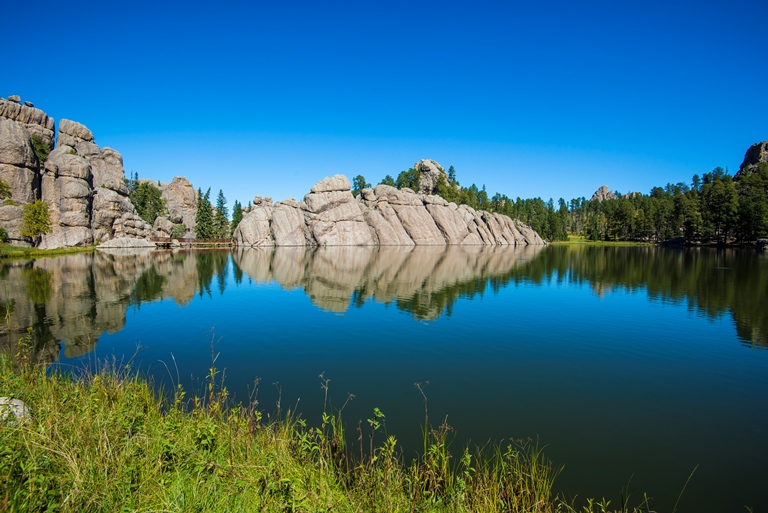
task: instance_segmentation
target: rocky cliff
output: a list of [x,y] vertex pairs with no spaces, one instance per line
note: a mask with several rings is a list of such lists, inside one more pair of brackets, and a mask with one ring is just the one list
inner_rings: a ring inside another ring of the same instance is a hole
[[274,204],[257,197],[234,232],[232,241],[239,246],[350,246],[479,245],[541,245],[545,242],[529,227],[504,215],[475,210],[465,205],[458,206],[438,196],[418,193],[406,188],[400,190],[386,185],[379,185],[373,189],[364,189],[357,199],[352,196],[349,180],[342,174],[319,181],[300,203],[292,199]]
[[764,141],[754,144],[748,149],[738,172],[734,175],[734,179],[738,179],[747,174],[753,171],[755,171],[760,163],[768,163],[768,141]]
[[18,245],[30,245],[31,241],[20,234],[23,206],[39,199],[48,203],[52,231],[41,238],[40,247],[46,249],[84,245],[120,237],[145,238],[154,235],[170,235],[174,225],[184,223],[189,234],[193,230],[196,207],[196,195],[194,189],[186,178],[176,178],[164,187],[162,196],[166,201],[169,213],[153,228],[139,216],[129,197],[121,154],[114,149],[97,146],[92,132],[82,124],[65,119],[59,120],[57,133],[53,118],[28,102],[21,103],[19,96],[12,96],[7,100],[0,98],[0,178],[10,186],[11,195],[0,207],[0,226],[6,229],[10,243]]

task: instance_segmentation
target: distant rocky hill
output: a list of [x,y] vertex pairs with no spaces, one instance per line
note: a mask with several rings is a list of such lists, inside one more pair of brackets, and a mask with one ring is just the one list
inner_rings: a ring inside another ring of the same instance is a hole
[[[54,119],[28,101],[23,103],[17,95],[6,99],[0,98],[0,178],[10,186],[11,196],[0,207],[0,224],[8,233],[9,243],[29,246],[31,241],[20,234],[23,206],[39,199],[48,203],[52,229],[50,233],[43,235],[40,247],[45,249],[85,245],[121,237],[146,238],[156,234],[164,235],[163,228],[172,228],[174,222],[184,222],[190,230],[194,228],[194,213],[189,212],[189,195],[195,191],[186,179],[175,179],[164,191],[170,213],[154,228],[140,218],[129,197],[121,154],[110,148],[100,148],[95,142],[92,132],[82,124],[64,119],[60,120],[56,132]],[[38,155],[41,149],[46,153],[50,152],[43,162]]]
[[501,214],[475,210],[467,206],[448,202],[440,196],[417,193],[408,188],[399,189],[386,185],[379,185],[373,189],[364,189],[357,198],[353,197],[349,180],[344,175],[334,175],[315,184],[301,202],[290,199],[274,204],[257,196],[234,232],[233,241],[240,246],[279,246],[398,245],[402,246],[425,245],[512,245],[545,244],[540,236],[528,226]]
[[754,144],[748,149],[738,172],[734,175],[734,179],[738,180],[743,176],[753,171],[755,171],[760,163],[768,163],[768,141],[764,141]]

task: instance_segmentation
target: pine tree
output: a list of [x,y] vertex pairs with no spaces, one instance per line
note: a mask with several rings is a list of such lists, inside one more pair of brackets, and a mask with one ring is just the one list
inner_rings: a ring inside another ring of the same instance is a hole
[[204,195],[203,195],[200,188],[198,191],[197,212],[195,218],[196,223],[195,232],[196,239],[208,239],[214,237],[213,215],[212,206],[209,200],[210,196],[210,187]]
[[233,233],[239,224],[242,220],[243,216],[243,212],[241,204],[236,200],[233,206],[232,220],[231,225],[231,233]]
[[230,234],[230,227],[228,219],[228,210],[226,206],[226,199],[223,194],[223,192],[220,188],[217,198],[216,208],[213,214],[213,225],[214,233],[216,238],[227,238]]

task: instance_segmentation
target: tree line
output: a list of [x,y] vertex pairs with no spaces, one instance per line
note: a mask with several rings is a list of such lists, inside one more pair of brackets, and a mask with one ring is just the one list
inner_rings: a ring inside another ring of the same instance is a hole
[[[480,189],[474,184],[464,188],[459,184],[454,167],[450,166],[446,174],[439,177],[433,193],[451,202],[468,205],[474,209],[503,214],[515,218],[532,227],[546,240],[567,240],[569,234],[580,235],[590,240],[658,242],[682,236],[686,241],[701,243],[749,242],[768,236],[768,163],[760,163],[753,169],[745,169],[735,178],[719,167],[708,173],[693,176],[690,185],[682,182],[653,187],[649,193],[616,194],[612,199],[598,199],[574,198],[568,202],[561,197],[556,204],[552,198],[545,202],[542,198],[512,199],[500,192],[489,197],[484,185]],[[396,179],[387,174],[379,183],[402,189],[406,187],[418,192],[420,185],[420,173],[411,167],[399,173]],[[362,189],[370,186],[361,174],[353,179],[353,194],[359,194]]]

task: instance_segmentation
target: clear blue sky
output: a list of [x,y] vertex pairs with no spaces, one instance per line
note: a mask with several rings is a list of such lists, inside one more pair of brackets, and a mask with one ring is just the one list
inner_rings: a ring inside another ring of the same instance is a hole
[[79,120],[94,132],[97,144],[121,151],[127,172],[164,181],[186,175],[196,187],[223,189],[230,207],[236,198],[245,204],[257,194],[280,199],[303,196],[316,181],[333,174],[362,175],[375,184],[426,157],[456,168],[459,181],[513,197],[589,197],[603,183],[622,192],[648,192],[652,186],[683,181],[721,165],[735,173],[749,145],[768,138],[765,101],[768,88],[767,1],[691,2],[611,2],[240,2],[27,2],[3,8],[1,96],[19,94],[57,119]]

